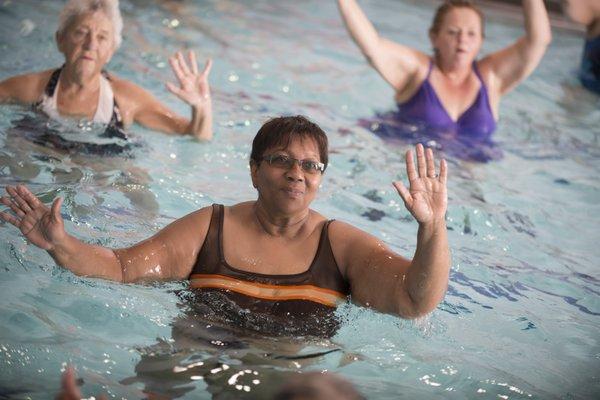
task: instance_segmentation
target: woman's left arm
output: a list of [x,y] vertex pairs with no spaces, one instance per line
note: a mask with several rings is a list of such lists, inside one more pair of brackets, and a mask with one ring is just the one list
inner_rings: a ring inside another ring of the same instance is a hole
[[523,0],[523,7],[526,33],[513,44],[501,50],[486,56],[479,64],[483,72],[489,71],[491,87],[496,89],[499,95],[504,95],[515,87],[535,70],[538,65],[551,41],[551,30],[548,15],[543,0]]
[[408,260],[395,253],[379,240],[349,225],[341,223],[332,224],[331,240],[334,255],[351,286],[351,294],[354,301],[381,311],[399,315],[405,318],[416,318],[431,312],[443,298],[447,287],[450,264],[450,259],[445,219],[447,204],[447,166],[444,160],[440,163],[440,174],[436,175],[432,149],[425,150],[420,143],[417,147],[417,168],[415,168],[412,152],[407,152],[406,158],[407,172],[410,183],[409,189],[400,182],[393,182],[404,202],[406,207],[419,223],[416,251],[412,260]]
[[212,60],[208,60],[203,71],[199,73],[194,51],[189,51],[189,66],[180,51],[169,59],[170,64],[178,80],[179,86],[167,81],[166,88],[189,105],[191,109],[191,119],[183,118],[175,113],[142,88],[129,82],[120,81],[119,85],[121,97],[125,99],[123,112],[126,121],[134,121],[148,128],[168,133],[190,135],[202,140],[209,140],[213,137],[212,126],[212,105],[208,77],[212,64]]

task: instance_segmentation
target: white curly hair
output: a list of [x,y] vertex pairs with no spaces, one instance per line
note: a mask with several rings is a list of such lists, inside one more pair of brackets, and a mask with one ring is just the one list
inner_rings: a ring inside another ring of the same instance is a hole
[[115,48],[119,47],[122,41],[122,36],[123,20],[119,8],[119,0],[69,0],[62,10],[59,17],[59,24],[57,32],[59,35],[63,34],[73,21],[76,18],[84,14],[92,13],[98,11],[102,11],[112,23],[114,31]]

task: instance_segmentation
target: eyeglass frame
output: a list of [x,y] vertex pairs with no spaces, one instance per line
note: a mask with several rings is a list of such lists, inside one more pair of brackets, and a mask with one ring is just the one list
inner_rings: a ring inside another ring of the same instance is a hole
[[[267,161],[272,167],[273,159],[276,157],[282,157],[290,160],[286,163],[289,164],[284,168],[291,169],[296,162],[302,170],[307,173],[311,173],[311,171],[315,170],[315,173],[319,172],[323,174],[326,168],[325,164],[321,162],[307,159],[303,160],[297,159],[283,154],[279,154],[275,153],[270,155],[264,156],[260,158],[260,161]],[[306,169],[302,166],[308,162],[317,164],[318,169]]]

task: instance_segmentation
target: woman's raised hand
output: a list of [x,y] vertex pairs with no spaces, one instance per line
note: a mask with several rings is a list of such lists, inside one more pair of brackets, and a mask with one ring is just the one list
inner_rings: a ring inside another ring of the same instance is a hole
[[433,155],[433,151],[429,148],[425,150],[422,144],[416,145],[417,163],[417,168],[415,168],[412,151],[408,150],[406,153],[406,168],[409,181],[409,189],[400,181],[393,182],[406,207],[420,224],[426,224],[444,219],[447,207],[447,165],[446,161],[442,159],[440,163],[439,176],[436,172],[435,163]]
[[166,83],[168,90],[193,107],[201,107],[210,104],[210,89],[208,81],[208,76],[210,72],[212,64],[212,59],[208,59],[202,72],[199,74],[195,53],[190,50],[188,54],[189,60],[189,66],[181,52],[177,52],[176,54],[169,58],[170,65],[179,82],[179,86],[170,82]]
[[24,237],[28,239],[33,244],[45,250],[53,250],[55,245],[65,239],[66,235],[63,219],[60,213],[60,209],[62,202],[62,198],[56,198],[50,208],[43,204],[29,189],[22,185],[5,187],[8,195],[1,198],[1,203],[10,208],[14,214],[6,212],[0,212],[0,218],[19,228]]

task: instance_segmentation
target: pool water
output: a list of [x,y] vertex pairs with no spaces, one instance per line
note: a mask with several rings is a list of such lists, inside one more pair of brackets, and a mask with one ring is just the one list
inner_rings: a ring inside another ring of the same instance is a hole
[[[13,226],[0,225],[0,399],[51,398],[59,386],[59,374],[67,363],[76,365],[86,395],[107,393],[113,398],[144,398],[143,390],[164,390],[184,398],[266,398],[292,372],[330,371],[348,379],[368,398],[590,399],[600,397],[600,285],[598,231],[600,208],[600,99],[580,88],[575,76],[582,48],[582,35],[555,29],[552,44],[536,73],[503,100],[496,139],[503,158],[487,163],[468,162],[450,154],[448,227],[452,254],[450,284],[445,300],[432,315],[417,321],[406,321],[349,304],[338,309],[343,326],[331,340],[296,338],[276,339],[239,336],[237,346],[226,346],[214,337],[202,346],[174,340],[177,323],[186,317],[180,294],[185,282],[126,285],[78,277],[56,266],[46,253],[25,242]],[[12,105],[0,106],[0,186],[24,182],[47,202],[58,194],[65,199],[62,211],[68,231],[84,240],[118,248],[140,241],[180,216],[215,202],[229,204],[256,197],[249,178],[248,159],[252,137],[267,118],[283,114],[307,114],[328,132],[331,146],[330,165],[313,208],[331,218],[343,220],[377,236],[408,258],[414,251],[417,226],[391,185],[391,180],[405,179],[403,155],[409,144],[384,142],[358,122],[394,108],[391,89],[366,63],[344,30],[334,2],[212,1],[193,2],[121,0],[125,21],[124,42],[107,69],[144,87],[185,116],[189,109],[164,89],[164,82],[173,79],[166,58],[179,48],[193,48],[201,59],[214,58],[211,76],[215,116],[215,139],[206,145],[187,138],[159,134],[134,125],[130,131],[137,145],[131,155],[98,157],[82,154],[64,156],[23,139],[16,122],[34,116],[29,109]],[[21,0],[0,2],[0,78],[61,65],[53,38],[62,1]],[[433,10],[432,2],[379,0],[360,2],[382,35],[428,51],[427,29]],[[489,17],[483,53],[500,49],[523,32],[513,20]],[[88,138],[97,128],[73,123],[61,128],[74,137]]]

